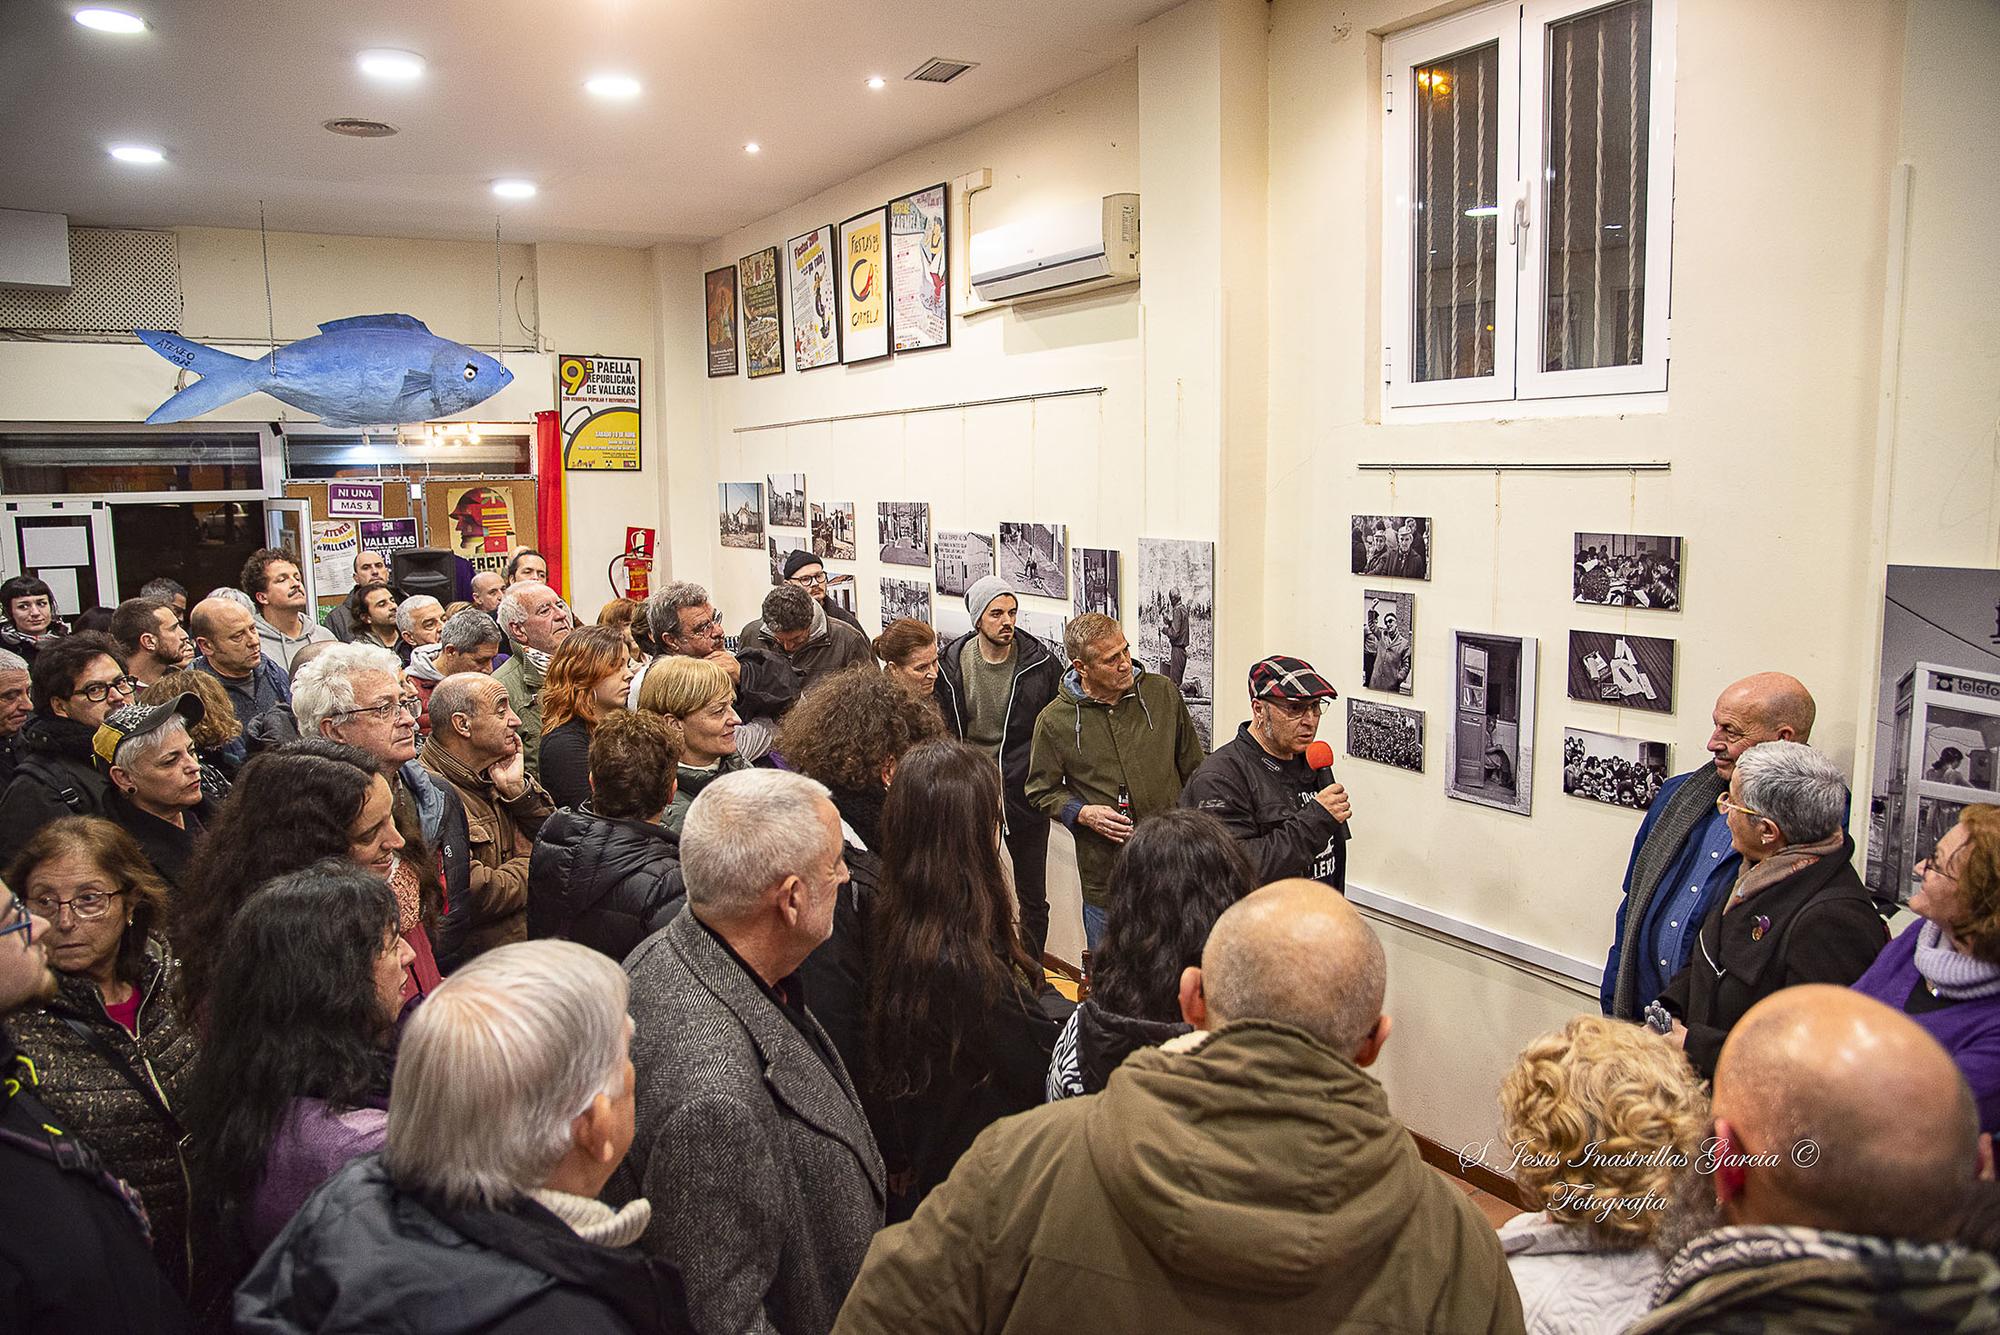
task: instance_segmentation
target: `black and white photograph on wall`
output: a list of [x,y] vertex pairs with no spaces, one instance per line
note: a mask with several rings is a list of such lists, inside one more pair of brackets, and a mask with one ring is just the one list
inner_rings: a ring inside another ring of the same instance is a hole
[[1671,713],[1673,709],[1674,640],[1620,633],[1571,630],[1568,643],[1568,695],[1570,699]]
[[1887,568],[1870,790],[1866,881],[1878,898],[1906,900],[1919,882],[1916,867],[1952,828],[1965,805],[2000,801],[2000,570],[1892,565]]
[[1368,689],[1410,695],[1412,691],[1414,628],[1413,593],[1363,590],[1363,680]]
[[1126,625],[1134,656],[1149,670],[1164,674],[1183,695],[1206,750],[1213,733],[1215,653],[1214,636],[1214,546],[1213,542],[1143,538],[1139,539],[1136,625]]
[[1579,532],[1574,535],[1574,602],[1678,611],[1681,607],[1682,539],[1667,536]]
[[763,492],[763,484],[754,482],[719,483],[720,504],[719,523],[720,539],[723,546],[761,550],[765,547]]
[[807,543],[800,537],[771,535],[767,541],[770,566],[771,582],[774,587],[783,581],[783,570],[785,561],[793,551],[807,549]]
[[930,507],[927,501],[891,501],[877,503],[879,560],[886,564],[925,567],[931,566],[930,537]]
[[883,577],[880,582],[881,610],[881,623],[884,630],[894,619],[909,618],[930,624],[932,619],[931,586],[923,582]]
[[1350,756],[1421,773],[1424,767],[1424,711],[1348,697],[1346,750]]
[[1428,580],[1430,576],[1432,520],[1424,517],[1357,515],[1351,517],[1351,574]]
[[995,572],[995,542],[991,534],[959,531],[939,531],[935,536],[934,575],[937,594],[963,597],[977,580]]
[[1528,816],[1532,805],[1533,747],[1538,646],[1536,639],[1453,630],[1454,707],[1447,738],[1446,796]]
[[952,641],[971,632],[973,628],[970,616],[961,597],[944,596],[944,590],[937,589],[939,596],[934,603],[932,623],[937,630],[941,649]]
[[1060,658],[1064,657],[1064,636],[1069,618],[1063,615],[1024,608],[1018,613],[1016,625],[1019,629],[1035,636],[1049,646]]
[[1669,775],[1670,744],[1574,728],[1564,728],[1563,790],[1567,795],[1640,811],[1648,809]]
[[1068,597],[1067,580],[1068,560],[1066,526],[1060,524],[1018,523],[1002,522],[999,526],[998,573],[1021,594],[1062,599]]
[[823,559],[856,560],[855,505],[851,502],[813,502],[809,504],[811,550]]
[[1075,548],[1072,557],[1073,608],[1076,614],[1095,612],[1119,619],[1119,553],[1113,549]]
[[848,573],[828,574],[828,602],[858,616],[857,605],[858,583],[854,575]]
[[805,528],[807,522],[806,478],[803,473],[766,475],[768,523],[774,527]]

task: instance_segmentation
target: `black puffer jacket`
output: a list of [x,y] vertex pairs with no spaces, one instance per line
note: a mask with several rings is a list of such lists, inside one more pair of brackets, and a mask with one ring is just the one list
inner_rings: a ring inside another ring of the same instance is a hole
[[[150,1218],[159,1266],[184,1290],[190,1269],[187,1251],[187,1183],[178,1147],[181,1131],[173,1113],[193,1073],[197,1050],[196,1034],[179,1019],[170,997],[178,967],[157,938],[147,946],[136,1038],[107,1015],[95,985],[81,976],[59,974],[60,992],[45,1008],[18,1013],[10,1019],[18,1050],[36,1064],[39,1097],[97,1152],[108,1168],[140,1192]],[[123,1072],[70,1026],[71,1019],[81,1023],[159,1095],[157,1101],[143,1096]]]
[[576,941],[622,962],[640,942],[671,920],[684,901],[677,836],[664,826],[634,819],[602,817],[586,807],[558,810],[547,819],[538,833],[530,862],[528,893],[528,934],[531,939],[553,937]]
[[238,1335],[374,1335],[378,1332],[481,1332],[485,1335],[545,1335],[550,1332],[657,1332],[668,1335],[689,1331],[683,1286],[671,1267],[634,1247],[615,1249],[584,1240],[547,1209],[525,1197],[510,1209],[456,1209],[398,1190],[379,1155],[369,1154],[348,1163],[307,1202],[237,1289],[233,1315]]
[[0,847],[18,851],[39,829],[67,815],[102,815],[109,781],[95,766],[91,743],[96,730],[72,720],[37,713],[24,726],[18,739],[16,771],[0,800]]
[[881,870],[878,833],[885,790],[859,791],[834,788],[830,794],[842,819],[862,843],[844,842],[844,857],[851,879],[839,890],[830,937],[812,952],[798,970],[808,1007],[826,1031],[856,1084],[862,1080],[866,1037],[866,990],[868,967],[868,921]]

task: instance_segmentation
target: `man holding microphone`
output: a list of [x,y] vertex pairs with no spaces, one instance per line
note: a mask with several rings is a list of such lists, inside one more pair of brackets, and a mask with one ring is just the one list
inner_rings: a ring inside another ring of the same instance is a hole
[[1351,808],[1345,789],[1331,775],[1332,747],[1315,739],[1322,714],[1339,693],[1302,659],[1279,655],[1261,660],[1250,669],[1251,721],[1240,726],[1236,738],[1209,755],[1183,788],[1178,803],[1216,815],[1242,844],[1261,884],[1292,877],[1317,879],[1345,893],[1345,866]]

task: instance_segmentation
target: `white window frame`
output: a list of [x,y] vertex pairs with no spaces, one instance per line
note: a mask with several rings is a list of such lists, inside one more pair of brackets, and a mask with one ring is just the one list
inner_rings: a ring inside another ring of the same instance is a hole
[[[1439,407],[1457,406],[1448,416],[1501,418],[1540,415],[1538,404],[1567,415],[1601,399],[1603,411],[1624,412],[1667,390],[1670,343],[1676,0],[1653,0],[1651,43],[1643,359],[1637,365],[1542,371],[1546,303],[1541,240],[1547,229],[1544,155],[1549,141],[1543,104],[1547,26],[1605,6],[1606,0],[1507,0],[1385,38],[1383,46],[1383,260],[1381,318],[1384,421],[1438,420]],[[1494,374],[1428,382],[1411,380],[1414,295],[1412,180],[1416,145],[1411,142],[1416,68],[1488,43],[1497,43],[1501,84],[1496,113],[1498,125]]]

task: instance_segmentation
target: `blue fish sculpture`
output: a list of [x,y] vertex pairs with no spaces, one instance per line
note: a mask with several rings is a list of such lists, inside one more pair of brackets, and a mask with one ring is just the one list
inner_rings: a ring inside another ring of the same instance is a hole
[[319,325],[320,333],[254,359],[231,355],[168,332],[135,331],[135,336],[170,362],[201,377],[168,399],[146,419],[149,424],[184,422],[251,393],[263,392],[337,427],[387,426],[445,417],[484,401],[508,385],[514,375],[491,356],[432,334],[422,322],[407,314],[379,314],[340,319]]

